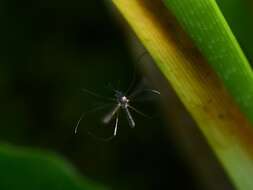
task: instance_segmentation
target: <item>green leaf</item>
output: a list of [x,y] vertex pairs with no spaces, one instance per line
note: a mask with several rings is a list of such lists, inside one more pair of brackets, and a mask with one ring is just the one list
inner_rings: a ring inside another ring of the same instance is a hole
[[219,8],[214,0],[163,0],[169,9],[176,17],[179,22],[186,31],[215,71],[224,82],[224,84],[239,105],[241,109],[247,116],[249,120],[253,123],[253,75],[252,70],[246,58],[239,45],[222,14]]
[[1,170],[0,175],[0,189],[3,190],[64,190],[100,190],[105,189],[91,181],[83,178],[73,169],[73,167],[57,156],[52,154],[47,153],[38,151],[24,149],[22,148],[15,148],[11,146],[7,145],[0,145],[0,166]]
[[184,105],[190,113],[218,158],[224,169],[237,189],[250,190],[253,188],[252,178],[253,174],[253,128],[251,123],[253,122],[253,77],[251,68],[233,34],[214,0],[164,0],[169,9],[166,8],[162,1],[142,0],[113,0],[113,2],[146,48],[165,77],[172,86]]

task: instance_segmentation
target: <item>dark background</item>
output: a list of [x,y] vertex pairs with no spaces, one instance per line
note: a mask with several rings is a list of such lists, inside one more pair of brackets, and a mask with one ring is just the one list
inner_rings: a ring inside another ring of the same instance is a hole
[[[57,152],[72,163],[83,175],[115,189],[143,189],[147,190],[156,189],[198,189],[190,170],[172,141],[166,127],[170,127],[160,116],[148,121],[140,117],[136,117],[137,127],[131,130],[124,121],[120,127],[118,136],[110,142],[101,142],[89,136],[82,126],[87,125],[92,129],[93,123],[81,124],[79,133],[75,136],[73,129],[82,112],[89,110],[97,100],[80,92],[83,87],[104,95],[111,94],[106,87],[109,84],[116,86],[120,80],[120,89],[126,89],[130,82],[134,72],[134,64],[138,55],[133,56],[132,51],[129,50],[129,42],[122,27],[115,17],[120,15],[113,15],[105,5],[104,1],[84,0],[61,1],[55,0],[34,1],[30,0],[2,0],[0,4],[1,34],[0,95],[0,123],[1,127],[0,138],[2,142],[18,145],[27,146]],[[162,111],[157,105],[152,112],[162,115]]]

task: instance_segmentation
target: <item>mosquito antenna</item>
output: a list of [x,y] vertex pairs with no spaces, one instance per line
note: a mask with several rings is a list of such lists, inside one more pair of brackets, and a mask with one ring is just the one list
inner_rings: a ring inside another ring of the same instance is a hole
[[109,101],[115,101],[115,99],[106,97],[98,94],[94,92],[87,89],[84,89],[83,87],[82,92],[84,92],[97,98]]
[[110,83],[109,82],[106,86],[107,89],[114,91],[116,90],[114,86]]
[[[125,93],[126,94],[130,93],[129,92],[133,87],[136,81],[136,76],[137,78],[136,74],[137,76],[137,66],[138,65],[134,64],[134,69],[131,81],[129,86]],[[147,51],[144,51],[139,57],[136,62],[137,63],[139,63],[142,58],[147,54]]]
[[117,88],[120,88],[121,81],[119,79],[117,82]]

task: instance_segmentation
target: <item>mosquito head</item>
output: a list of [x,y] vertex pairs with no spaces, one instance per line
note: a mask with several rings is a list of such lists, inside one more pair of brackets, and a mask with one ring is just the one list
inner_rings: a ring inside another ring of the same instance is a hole
[[129,99],[120,91],[115,91],[115,96],[116,98],[118,103],[123,107],[127,107],[129,102]]
[[122,96],[122,98],[121,96],[119,100],[118,98],[118,101],[122,108],[127,108],[129,105],[129,100],[126,96]]
[[130,102],[129,101],[129,100],[126,96],[122,96],[121,98],[121,102],[126,103]]

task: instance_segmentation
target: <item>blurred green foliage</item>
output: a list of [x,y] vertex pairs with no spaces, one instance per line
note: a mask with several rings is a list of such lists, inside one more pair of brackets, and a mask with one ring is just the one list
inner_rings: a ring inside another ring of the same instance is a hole
[[[126,125],[120,126],[118,137],[109,143],[99,142],[88,135],[83,126],[80,126],[80,132],[75,136],[73,129],[82,112],[97,104],[97,100],[80,92],[83,87],[103,95],[112,94],[105,87],[109,84],[116,86],[120,80],[119,89],[126,89],[132,78],[134,60],[127,49],[125,36],[102,1],[83,1],[79,0],[67,1],[2,0],[0,4],[1,23],[0,38],[1,61],[0,68],[0,105],[0,123],[1,127],[0,138],[3,142],[51,151],[61,155],[69,160],[86,176],[110,187],[125,189],[159,189],[167,187],[174,187],[195,186],[184,164],[178,156],[173,145],[168,141],[161,120],[146,121],[142,118],[136,119],[137,127],[133,131]],[[21,158],[11,149],[9,154],[9,147],[4,147],[4,153],[0,154],[1,175],[6,177],[4,181],[0,181],[0,188],[13,181],[9,188],[27,189],[27,181],[22,173],[26,171],[31,183],[31,189],[50,189],[39,185],[40,181],[47,183],[56,188],[65,177],[60,170],[65,170],[64,166],[57,171],[57,167],[49,168],[39,156],[31,153]],[[67,179],[65,189],[74,189],[76,182]],[[178,183],[176,179],[185,179],[185,184]],[[51,180],[57,173],[57,178],[54,185]],[[93,123],[84,123],[92,128]],[[7,163],[13,164],[13,168],[9,168]],[[81,188],[76,184],[76,189]]]
[[[194,181],[189,169],[175,146],[168,138],[167,131],[161,118],[147,120],[136,116],[137,129],[130,129],[125,123],[119,126],[119,137],[108,143],[98,141],[88,135],[84,127],[87,124],[91,129],[94,123],[85,123],[81,126],[79,134],[74,135],[74,127],[82,112],[90,109],[98,103],[96,99],[81,93],[83,87],[103,95],[111,95],[110,91],[105,87],[109,84],[123,90],[127,88],[133,76],[133,64],[137,61],[132,58],[127,46],[127,39],[103,1],[81,0],[66,1],[50,0],[38,1],[26,0],[22,1],[14,0],[1,0],[0,5],[1,22],[0,39],[0,63],[0,123],[1,129],[0,138],[2,142],[55,152],[70,161],[84,176],[114,189],[182,189],[198,189],[198,182]],[[0,183],[0,190],[27,189],[86,189],[86,185],[70,166],[58,159],[46,154],[29,151],[23,154],[23,149],[19,150],[8,146],[1,146],[0,151],[0,166],[1,170]],[[93,183],[89,182],[87,188],[93,187]],[[160,113],[155,107],[153,112]]]
[[252,19],[253,15],[252,12],[252,8],[253,6],[252,1],[248,0],[232,0],[234,1],[226,0],[217,0],[217,2],[222,12],[238,41],[245,54],[250,62],[251,63],[252,63],[253,57],[252,58],[253,52],[253,38],[251,37],[253,32],[253,24]]
[[1,169],[0,176],[0,189],[18,190],[22,189],[31,190],[45,190],[43,189],[52,190],[62,190],[66,189],[81,190],[99,190],[106,189],[96,185],[92,182],[87,180],[83,180],[71,166],[67,164],[61,159],[54,155],[37,151],[33,151],[19,148],[19,149],[9,146],[5,145],[1,145],[0,150],[0,165]]

